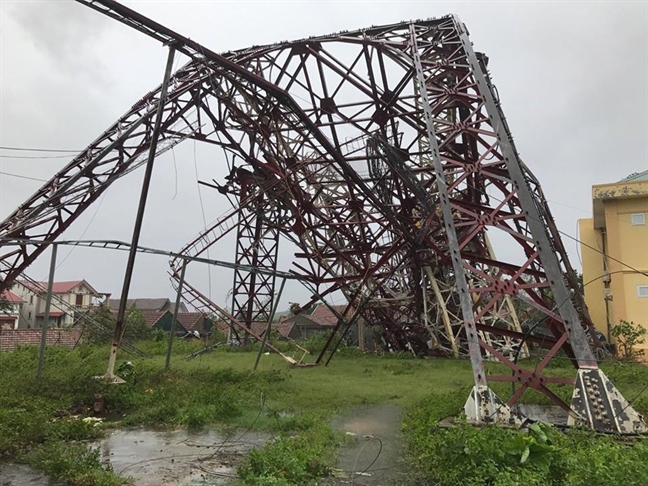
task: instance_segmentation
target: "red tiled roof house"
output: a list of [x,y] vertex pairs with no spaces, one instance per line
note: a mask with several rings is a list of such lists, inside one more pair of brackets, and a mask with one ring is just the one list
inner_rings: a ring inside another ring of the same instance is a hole
[[[319,304],[311,314],[299,314],[286,318],[280,319],[280,325],[285,326],[291,325],[291,328],[285,327],[279,330],[281,335],[292,339],[305,338],[307,339],[318,333],[325,332],[330,333],[338,323],[338,316],[335,314],[343,315],[348,305],[331,305]],[[362,350],[375,348],[376,337],[370,332],[366,332],[366,323],[361,315],[351,326],[345,336],[345,341],[348,346],[357,346]],[[356,310],[350,309],[344,320],[349,321]]]
[[7,289],[0,296],[0,329],[5,330],[13,330],[18,329],[20,314],[25,301]]
[[[145,310],[140,310],[144,317],[146,323],[149,328],[157,330],[161,330],[166,332],[170,332],[172,326],[173,314],[168,310],[163,311]],[[190,328],[185,326],[181,318],[181,313],[178,314],[178,322],[176,323],[175,334],[180,335],[185,335]]]
[[[79,314],[87,311],[105,295],[98,292],[84,280],[54,282],[52,288],[56,298],[53,298],[50,313],[50,327],[72,326]],[[38,328],[42,327],[44,316],[48,282],[36,282],[24,280],[20,280],[15,282],[11,289],[14,294],[24,301],[19,317],[18,329]]]

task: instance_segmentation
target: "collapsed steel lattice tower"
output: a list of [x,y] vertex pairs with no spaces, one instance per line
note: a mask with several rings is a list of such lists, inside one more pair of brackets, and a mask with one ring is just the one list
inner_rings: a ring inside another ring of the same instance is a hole
[[[474,422],[522,422],[514,406],[528,388],[539,391],[570,413],[570,423],[582,422],[600,431],[643,432],[643,421],[598,368],[593,352],[592,326],[571,266],[537,180],[520,159],[487,70],[488,57],[473,51],[466,27],[455,17],[407,22],[251,48],[219,55],[113,1],[80,1],[190,56],[191,61],[173,74],[163,106],[159,151],[190,138],[219,146],[226,152],[231,174],[217,189],[235,199],[234,208],[183,249],[182,255],[198,256],[229,232],[237,232],[235,263],[275,270],[280,235],[298,246],[293,270],[314,288],[311,304],[338,290],[350,301],[318,362],[330,357],[340,338],[358,315],[379,328],[388,349],[471,357],[475,386],[466,405],[466,413]],[[161,88],[152,91],[0,225],[1,238],[56,238],[116,179],[140,165],[151,143],[153,121]],[[188,282],[184,284],[186,301],[221,314],[239,331],[250,332],[252,322],[267,320],[276,280],[266,273],[235,271],[232,312],[227,313]],[[1,288],[7,287],[44,249],[26,246],[1,254]],[[541,315],[553,337],[538,339],[522,332],[516,310],[521,302]],[[545,374],[547,364],[562,350],[578,371],[575,379],[555,378]],[[548,348],[539,365],[519,364],[516,359],[526,355],[526,341]],[[487,386],[489,381],[512,381],[519,388],[504,402]],[[483,359],[497,360],[510,369],[511,375],[486,376]],[[575,385],[572,401],[568,405],[551,388],[552,384]],[[506,258],[494,253],[494,247],[508,239]],[[182,259],[173,259],[171,273],[176,280]]]

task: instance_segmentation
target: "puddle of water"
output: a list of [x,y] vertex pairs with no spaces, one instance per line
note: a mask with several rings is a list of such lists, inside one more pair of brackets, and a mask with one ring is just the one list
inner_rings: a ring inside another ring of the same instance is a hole
[[403,413],[402,408],[392,405],[382,405],[356,410],[351,414],[335,418],[331,423],[334,427],[346,433],[354,434],[349,442],[339,453],[339,458],[333,477],[327,479],[323,484],[328,485],[335,485],[352,484],[356,486],[385,486],[402,483],[403,477],[407,474],[406,465],[402,460],[403,453],[400,429]]
[[[110,432],[106,437],[91,446],[101,450],[102,462],[111,465],[114,471],[122,476],[133,478],[133,486],[217,486],[229,484],[237,478],[236,468],[253,448],[261,448],[270,439],[267,435],[256,432],[234,431],[228,434],[214,431],[197,433],[192,433],[182,430],[167,431],[144,429],[123,429]],[[53,486],[46,476],[33,470],[29,466],[18,464],[0,464],[0,486]]]
[[20,464],[0,464],[0,486],[50,486],[51,484],[47,478],[42,474],[33,470],[29,466]]
[[162,484],[172,486],[213,486],[229,484],[237,477],[236,468],[252,449],[263,447],[269,436],[253,432],[235,431],[229,434],[211,431],[198,433],[192,433],[182,430],[165,431],[145,429],[124,429],[114,431],[94,445],[100,448],[103,462],[112,465],[114,471],[125,477],[132,477],[136,486],[156,486]]

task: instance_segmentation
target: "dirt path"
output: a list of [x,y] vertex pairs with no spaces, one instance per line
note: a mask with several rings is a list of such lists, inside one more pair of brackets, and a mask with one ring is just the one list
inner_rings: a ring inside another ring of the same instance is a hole
[[400,429],[403,413],[402,408],[392,405],[382,405],[367,408],[359,409],[350,414],[338,417],[333,420],[332,425],[343,432],[350,434],[350,441],[340,452],[340,456],[333,477],[327,479],[323,484],[328,485],[379,486],[395,486],[403,483],[406,473],[406,466],[402,459],[403,453]]

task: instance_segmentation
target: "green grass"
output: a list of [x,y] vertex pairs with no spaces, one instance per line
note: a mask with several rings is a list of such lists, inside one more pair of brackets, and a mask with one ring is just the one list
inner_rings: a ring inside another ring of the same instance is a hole
[[252,450],[246,464],[239,468],[238,472],[244,484],[252,486],[285,486],[317,484],[317,480],[322,477],[327,476],[336,459],[336,449],[343,443],[343,438],[340,433],[335,431],[326,423],[311,415],[306,415],[291,423],[289,427],[290,432],[284,431],[279,438],[260,450]]
[[[117,366],[127,383],[117,386],[104,384],[92,377],[105,373],[108,351],[106,346],[84,346],[72,352],[61,348],[47,348],[43,383],[36,381],[37,349],[27,348],[0,355],[0,460],[25,461],[70,485],[97,486],[119,484],[120,480],[110,471],[104,471],[84,446],[65,448],[61,444],[77,443],[98,437],[102,429],[85,424],[78,418],[90,414],[95,395],[102,394],[112,426],[131,425],[177,426],[192,429],[207,427],[251,427],[279,432],[279,440],[252,454],[240,473],[246,485],[314,484],[318,475],[334,464],[339,439],[327,424],[327,418],[360,406],[389,403],[413,410],[423,401],[442,404],[430,397],[452,397],[462,403],[473,381],[469,361],[404,359],[408,356],[364,356],[345,349],[333,359],[329,367],[291,368],[277,355],[262,356],[258,372],[252,370],[257,353],[220,350],[186,361],[183,356],[200,348],[200,343],[175,342],[171,371],[164,372],[166,342],[151,340],[137,344],[155,356],[149,359],[132,359],[133,367],[122,366],[127,356],[121,354]],[[648,382],[648,367],[609,363],[603,367],[626,397],[634,398]],[[551,365],[550,373],[559,376],[574,376],[574,369],[563,360]],[[648,414],[648,393],[644,393],[635,404],[637,409]],[[505,383],[494,383],[493,388],[504,398],[510,391]],[[571,395],[571,387],[557,386],[554,391],[567,400]],[[490,373],[507,373],[503,366],[488,362],[487,368]],[[543,396],[530,394],[525,401],[546,401]],[[432,412],[450,415],[450,411],[439,405]],[[66,467],[71,463],[83,465],[79,468]]]
[[125,481],[110,470],[103,467],[100,461],[100,450],[91,450],[83,444],[71,444],[60,441],[50,441],[33,448],[25,458],[28,463],[41,470],[54,480],[60,483],[84,486],[121,486]]
[[459,420],[451,428],[436,425],[439,420],[450,415],[459,415],[465,397],[458,392],[444,396],[431,395],[409,410],[402,425],[407,444],[408,459],[411,465],[411,485],[462,486],[514,486],[518,485],[539,486],[607,486],[611,485],[638,486],[648,484],[648,440],[638,440],[630,445],[618,442],[615,438],[581,430],[570,430],[567,434],[548,426],[541,426],[534,430],[520,431],[491,426],[482,428],[473,427]]

